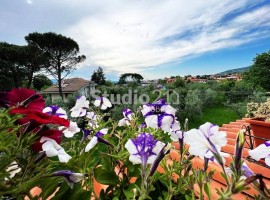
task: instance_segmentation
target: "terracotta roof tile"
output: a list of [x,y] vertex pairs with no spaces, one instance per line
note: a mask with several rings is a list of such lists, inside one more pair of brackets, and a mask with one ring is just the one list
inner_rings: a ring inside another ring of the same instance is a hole
[[[62,89],[63,93],[77,92],[78,91],[84,86],[90,84],[88,83],[96,84],[92,81],[90,81],[80,78],[70,78],[72,79],[67,79],[63,81],[62,85]],[[50,87],[42,91],[42,93],[58,93],[59,91],[58,86],[59,85],[55,84]]]

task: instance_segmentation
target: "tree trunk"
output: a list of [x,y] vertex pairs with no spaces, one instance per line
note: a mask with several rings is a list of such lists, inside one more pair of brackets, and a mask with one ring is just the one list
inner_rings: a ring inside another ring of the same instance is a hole
[[28,79],[27,88],[29,89],[31,87],[33,79],[33,72],[34,74],[33,70],[34,72],[33,68],[32,66],[30,74],[28,75]]
[[59,94],[62,99],[63,100],[64,100],[62,90],[62,86],[61,71],[61,66],[58,65],[58,72],[57,70],[58,76],[58,80]]
[[12,78],[14,83],[14,87],[17,88],[19,88],[19,81],[17,77],[16,69],[11,68],[13,69],[11,69],[12,74]]

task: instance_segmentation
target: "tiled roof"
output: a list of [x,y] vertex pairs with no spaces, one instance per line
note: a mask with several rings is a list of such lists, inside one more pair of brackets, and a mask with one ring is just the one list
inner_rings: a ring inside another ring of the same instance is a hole
[[[63,93],[70,93],[79,91],[81,88],[89,84],[96,84],[92,81],[90,81],[80,78],[70,78],[72,79],[67,79],[63,81],[62,85],[62,89]],[[59,91],[58,84],[55,84],[50,87],[42,91],[42,93],[59,93]]]

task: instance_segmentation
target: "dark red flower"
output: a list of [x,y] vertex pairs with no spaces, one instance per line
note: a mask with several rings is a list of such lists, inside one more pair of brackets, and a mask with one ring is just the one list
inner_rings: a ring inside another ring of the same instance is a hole
[[42,143],[39,142],[42,136],[43,137],[47,137],[54,140],[59,144],[61,143],[62,139],[62,131],[57,130],[53,129],[50,129],[37,133],[38,135],[37,142],[32,145],[32,149],[36,152],[38,152],[42,150]]
[[57,116],[51,115],[46,114],[36,110],[21,108],[15,108],[10,111],[11,114],[23,114],[27,120],[33,120],[39,124],[41,125],[44,124],[55,124],[67,127],[69,127],[70,122],[67,120],[63,118],[61,118]]
[[14,88],[14,89],[10,91],[5,93],[1,93],[0,98],[0,106],[5,107],[9,106],[10,107],[17,107],[34,110],[40,111],[41,112],[45,105],[45,101],[43,97],[35,92],[36,91],[24,88]]

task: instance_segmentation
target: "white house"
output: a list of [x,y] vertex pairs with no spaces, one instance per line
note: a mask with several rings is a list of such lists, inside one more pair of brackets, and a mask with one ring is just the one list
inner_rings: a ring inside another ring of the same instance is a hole
[[[67,79],[63,81],[62,86],[62,91],[65,103],[68,99],[68,96],[74,94],[78,93],[79,95],[83,95],[87,97],[90,97],[91,91],[95,90],[95,86],[98,85],[92,81],[90,81],[80,78],[70,78],[72,79]],[[49,95],[53,103],[56,99],[57,99],[61,98],[59,93],[59,89],[58,84],[56,84],[42,91],[41,93],[45,95]]]

